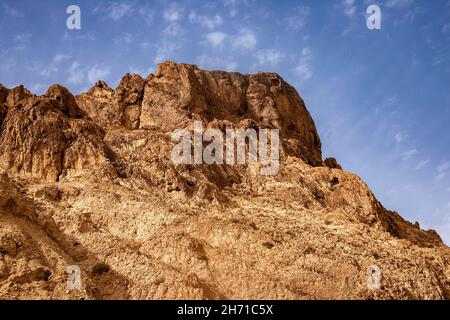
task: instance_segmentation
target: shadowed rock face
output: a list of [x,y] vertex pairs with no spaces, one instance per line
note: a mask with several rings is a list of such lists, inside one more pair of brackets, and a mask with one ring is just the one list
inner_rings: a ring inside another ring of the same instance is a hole
[[[254,75],[200,70],[195,66],[168,62],[159,65],[156,73],[144,79],[137,75],[127,74],[115,90],[101,80],[87,92],[75,97],[64,86],[52,85],[44,96],[36,97],[22,86],[10,90],[0,85],[0,298],[113,299],[441,299],[450,299],[450,252],[434,230],[425,231],[405,220],[397,213],[385,209],[359,177],[343,171],[335,159],[329,158],[322,162],[320,141],[314,123],[298,93],[277,74],[259,73]],[[229,128],[280,128],[281,150],[280,170],[276,176],[260,176],[253,165],[174,165],[170,159],[173,143],[169,134],[176,128],[191,128],[194,120],[203,120],[205,127]],[[82,283],[81,291],[70,291],[65,287],[67,266],[80,266]],[[382,271],[381,290],[369,290],[367,286],[367,268],[376,264]]]

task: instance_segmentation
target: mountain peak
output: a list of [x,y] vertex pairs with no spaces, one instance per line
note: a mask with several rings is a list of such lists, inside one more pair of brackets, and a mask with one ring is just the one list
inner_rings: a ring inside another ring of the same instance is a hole
[[[0,298],[105,299],[247,299],[251,298],[274,299],[402,299],[407,298],[448,299],[450,253],[436,232],[421,230],[419,225],[404,220],[398,213],[385,209],[359,176],[343,171],[335,158],[322,159],[321,142],[314,123],[300,95],[276,73],[244,74],[202,70],[194,65],[166,62],[159,65],[155,74],[144,79],[137,74],[126,74],[115,90],[102,81],[86,92],[74,97],[64,86],[52,85],[43,96],[33,96],[23,85],[10,90],[0,85],[0,278],[6,285],[0,288]],[[175,146],[172,133],[179,128],[192,135],[198,122],[206,130],[212,128],[224,132],[229,129],[278,130],[280,143],[279,171],[273,176],[261,176],[258,163],[228,164],[174,164],[171,156]],[[74,266],[79,268],[83,281],[79,291],[68,291],[60,279],[65,277],[65,269]],[[382,270],[383,282],[379,291],[367,287],[367,270],[374,266]]]

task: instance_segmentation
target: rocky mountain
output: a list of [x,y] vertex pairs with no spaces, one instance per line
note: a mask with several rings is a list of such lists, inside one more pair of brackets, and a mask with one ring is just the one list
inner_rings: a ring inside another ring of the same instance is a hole
[[[42,96],[36,96],[22,86],[10,90],[0,85],[0,299],[377,299],[450,299],[450,249],[444,245],[436,232],[423,230],[383,207],[363,181],[356,175],[343,171],[335,159],[322,160],[321,143],[313,120],[296,90],[275,73],[243,74],[200,70],[196,66],[167,62],[158,66],[156,73],[144,79],[137,75],[127,74],[115,90],[101,80],[87,92],[75,97],[64,87],[55,84]],[[258,165],[174,165],[170,157],[174,144],[170,135],[177,127],[192,130],[194,121],[201,121],[206,128],[280,129],[280,166],[277,176],[259,175]],[[80,269],[81,288],[67,287],[67,268],[75,265]],[[373,290],[367,286],[369,266],[377,266],[381,273],[381,287]]]

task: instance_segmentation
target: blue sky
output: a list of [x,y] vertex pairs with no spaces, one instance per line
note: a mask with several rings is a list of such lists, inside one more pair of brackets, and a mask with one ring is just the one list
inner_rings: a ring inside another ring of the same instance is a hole
[[[196,64],[203,68],[243,72],[272,71],[279,73],[300,92],[317,124],[323,144],[324,156],[335,156],[345,169],[361,176],[387,208],[398,211],[407,219],[420,222],[422,227],[437,229],[446,242],[450,241],[450,0],[320,0],[303,1],[235,0],[215,1],[199,0],[177,1],[64,1],[58,0],[36,1],[4,1],[0,2],[0,82],[9,87],[23,83],[35,93],[42,93],[53,83],[62,83],[75,94],[87,90],[100,77],[115,87],[126,72],[134,72],[145,76],[154,71],[158,62],[166,60]],[[366,8],[371,4],[379,4],[382,14],[382,30],[368,30],[366,26]],[[81,7],[81,30],[68,30],[66,9],[71,3]]]

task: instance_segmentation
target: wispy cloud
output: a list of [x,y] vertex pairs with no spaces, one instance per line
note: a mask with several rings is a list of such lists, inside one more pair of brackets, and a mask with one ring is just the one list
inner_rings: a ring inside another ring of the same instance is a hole
[[105,7],[101,8],[100,7],[95,9],[94,11],[97,12],[106,12],[109,17],[115,21],[118,21],[125,17],[129,16],[134,13],[136,9],[132,4],[124,2],[111,2],[107,4],[106,5],[106,9]]
[[302,83],[312,78],[313,74],[310,64],[313,58],[312,50],[308,47],[307,47],[302,50],[302,51],[299,64],[296,66],[295,71],[298,76],[301,83]]
[[153,20],[154,15],[154,11],[147,6],[138,5],[134,2],[120,2],[110,2],[98,6],[92,11],[96,14],[104,15],[106,11],[106,17],[107,17],[117,22],[125,18],[132,17],[132,16],[136,17],[137,16],[142,17],[146,22],[149,26]]
[[164,10],[163,15],[164,20],[170,23],[176,22],[182,19],[184,9],[175,3],[172,3],[171,5]]
[[407,139],[409,135],[408,132],[404,131],[398,131],[400,132],[395,133],[394,138],[397,143],[401,143]]
[[161,34],[164,36],[171,37],[175,37],[183,35],[183,29],[180,24],[176,23],[170,23],[162,32]]
[[123,46],[127,46],[133,43],[134,42],[134,38],[130,33],[126,32],[122,33],[113,39],[113,43],[116,45]]
[[228,71],[236,71],[238,64],[232,57],[225,57],[206,55],[202,55],[198,57],[197,56],[196,62],[201,68],[208,69],[218,69]]
[[50,63],[44,66],[39,67],[38,72],[39,75],[47,78],[53,75],[58,73],[60,71],[61,65],[64,62],[70,59],[70,55],[61,53],[57,53],[54,57]]
[[350,17],[354,16],[354,15],[356,11],[355,0],[343,0],[342,3],[343,10],[344,14]]
[[413,4],[414,0],[386,0],[385,5],[386,7],[391,8],[397,8],[406,7],[412,4]]
[[205,35],[207,40],[212,46],[217,47],[221,45],[227,37],[227,34],[222,32],[212,32]]
[[7,4],[3,4],[3,9],[6,15],[15,18],[23,18],[25,17],[24,13]]
[[292,13],[284,19],[284,23],[287,29],[297,31],[301,29],[306,25],[307,21],[308,18],[311,12],[311,8],[306,6],[302,6],[295,8]]
[[210,16],[202,15],[198,15],[194,10],[190,12],[189,17],[189,21],[192,23],[201,25],[201,26],[209,29],[212,30],[222,25],[223,24],[223,20],[221,16],[217,14]]
[[98,81],[98,80],[102,80],[110,74],[111,70],[109,66],[103,65],[98,65],[96,64],[90,68],[87,73],[88,81],[92,84]]
[[235,49],[244,50],[249,50],[254,49],[257,43],[257,38],[255,34],[255,33],[248,29],[242,29],[238,34],[234,36],[232,40],[232,44]]
[[447,177],[450,172],[450,161],[444,161],[436,168],[435,179],[438,181],[442,180]]
[[176,42],[165,40],[155,45],[157,46],[156,47],[156,54],[154,60],[154,64],[158,64],[166,60],[169,60],[171,55],[173,54],[173,52],[179,48],[179,44]]
[[68,73],[69,75],[67,81],[69,84],[78,85],[83,83],[85,79],[85,75],[83,70],[82,69],[80,64],[76,61],[74,61],[69,68]]
[[391,109],[394,107],[398,100],[396,96],[388,96],[390,97],[386,97],[379,106],[377,106],[375,110],[376,114],[378,114],[382,112],[387,109]]
[[417,149],[411,149],[409,150],[408,150],[402,153],[402,160],[405,161],[409,160],[410,159],[414,156],[418,154],[419,153]]
[[283,55],[282,53],[276,50],[272,49],[267,49],[265,50],[259,50],[255,53],[255,57],[257,60],[259,65],[277,65],[280,61],[282,59]]
[[241,4],[245,5],[245,7],[249,8],[252,1],[250,0],[223,0],[224,7],[228,9],[229,10],[229,14],[232,18],[233,17],[237,16],[239,12],[239,8],[238,8]]
[[442,27],[442,31],[443,33],[447,33],[450,32],[450,23],[447,24],[446,24]]
[[430,159],[425,159],[420,161],[416,164],[415,170],[420,170],[428,165],[430,161]]

